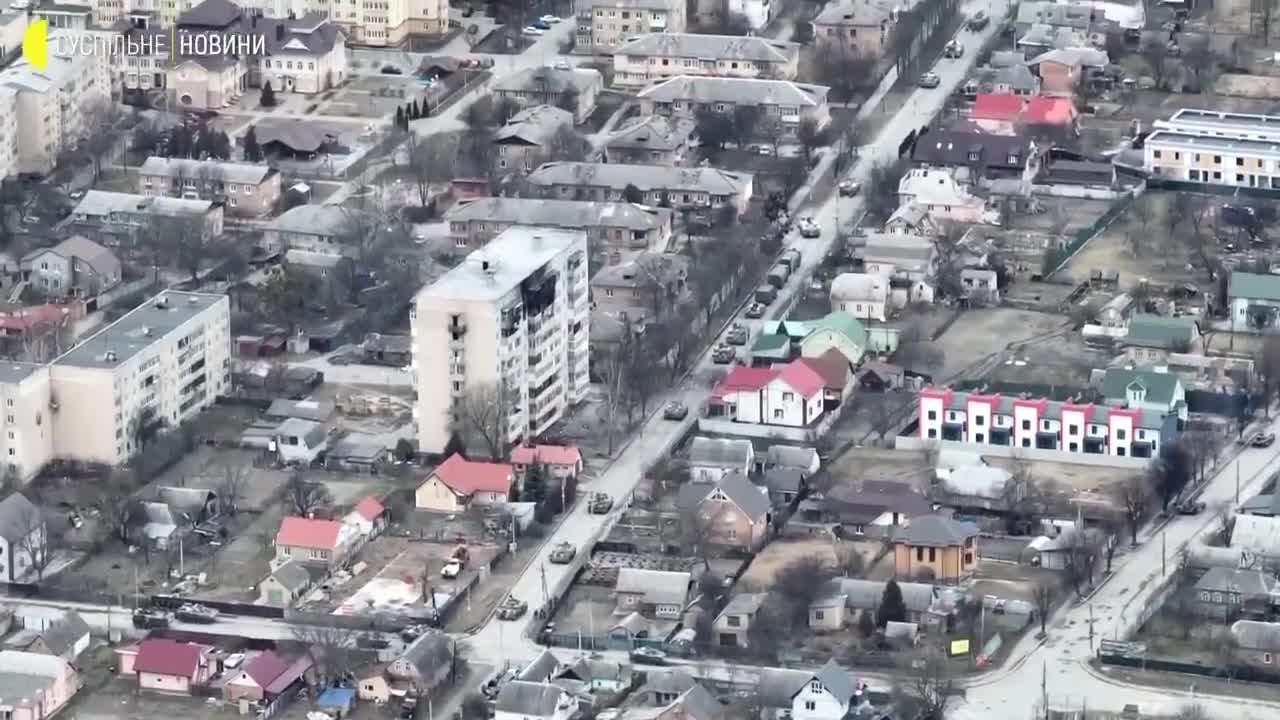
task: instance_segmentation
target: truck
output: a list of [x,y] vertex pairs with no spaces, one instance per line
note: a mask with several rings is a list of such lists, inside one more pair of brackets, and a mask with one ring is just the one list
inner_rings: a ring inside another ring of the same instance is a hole
[[777,296],[777,289],[772,285],[762,285],[755,290],[754,299],[756,302],[767,306],[776,300]]
[[779,262],[786,265],[792,274],[798,271],[802,260],[802,255],[800,250],[793,248],[789,248],[783,252],[779,258]]
[[772,267],[767,276],[768,283],[778,289],[781,289],[785,284],[790,274],[790,270],[786,264],[779,262]]

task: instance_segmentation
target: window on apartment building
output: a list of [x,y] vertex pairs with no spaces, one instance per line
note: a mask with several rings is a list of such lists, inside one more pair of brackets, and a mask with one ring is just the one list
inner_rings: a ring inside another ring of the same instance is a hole
[[1215,155],[1213,159],[1214,164],[1221,164],[1223,158],[1219,155]]
[[927,414],[927,420],[937,420],[937,412],[933,410],[929,410]]
[[1025,448],[1031,447],[1031,440],[1028,438],[1023,438],[1021,442],[1021,446]]
[[933,439],[937,438],[937,429],[928,429],[927,434],[928,438]]
[[1126,448],[1122,447],[1118,447],[1117,450],[1117,455],[1120,456],[1126,456]]
[[1025,431],[1031,431],[1031,421],[1027,419],[1022,420],[1022,429]]
[[1161,151],[1159,150],[1154,150],[1153,153],[1153,157],[1159,159],[1157,158],[1161,158]]
[[1245,180],[1245,175],[1243,174],[1238,174],[1240,173],[1236,174],[1236,182],[1239,183],[1243,183]]
[[975,443],[986,443],[985,435],[982,433],[977,433],[974,437]]
[[1079,426],[1075,425],[1076,424],[1072,424],[1068,426],[1068,434],[1079,434]]
[[790,392],[783,392],[782,398],[784,402],[790,402],[794,400],[794,394]]
[[1239,166],[1244,166],[1244,159],[1240,157],[1236,157],[1236,165]]
[[806,700],[805,703],[805,710],[812,711],[816,710],[816,702],[812,700]]
[[916,556],[917,561],[923,561],[924,557],[924,547],[917,547],[916,552]]
[[1127,431],[1124,429],[1118,429],[1116,432],[1116,436],[1118,440],[1125,440]]
[[1195,162],[1200,162],[1201,160],[1201,156],[1199,153],[1195,153],[1193,158]]
[[1213,179],[1216,180],[1221,180],[1222,178],[1222,173],[1219,171],[1214,171],[1213,174]]
[[974,424],[980,427],[985,424],[985,417],[980,415],[979,416],[975,416],[974,420]]
[[929,550],[929,562],[936,562],[936,548],[931,547]]

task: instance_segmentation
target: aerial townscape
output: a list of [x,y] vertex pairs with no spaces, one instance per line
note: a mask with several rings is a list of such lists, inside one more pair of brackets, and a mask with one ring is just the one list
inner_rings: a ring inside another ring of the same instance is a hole
[[1094,720],[1276,720],[1280,712],[1280,0],[44,0],[0,1],[0,720]]

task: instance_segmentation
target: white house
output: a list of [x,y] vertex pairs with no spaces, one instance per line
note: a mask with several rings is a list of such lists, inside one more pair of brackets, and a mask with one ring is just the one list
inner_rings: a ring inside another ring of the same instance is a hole
[[768,368],[751,368],[739,366],[716,387],[711,405],[711,416],[721,415],[738,422],[793,427],[808,427],[822,417],[825,382],[821,375],[805,362],[794,361],[785,365]]
[[749,440],[704,437],[698,436],[691,441],[689,449],[689,460],[690,480],[700,482],[716,482],[728,473],[736,471],[749,476],[756,456],[752,444]]
[[0,502],[0,582],[9,582],[21,580],[32,572],[32,567],[48,565],[45,524],[39,509],[20,493],[14,492]]
[[344,523],[354,526],[363,536],[372,537],[380,533],[386,526],[386,508],[377,498],[371,495],[360,501],[344,518]]
[[841,720],[849,712],[852,701],[856,693],[856,688],[848,671],[836,664],[834,660],[830,660],[807,681],[792,697],[791,716],[794,720]]
[[1229,281],[1228,294],[1233,329],[1243,330],[1252,329],[1270,329],[1280,325],[1280,276],[1268,274],[1259,274],[1236,271],[1231,273]]
[[860,320],[875,320],[881,322],[885,321],[889,295],[889,284],[887,278],[880,275],[857,273],[842,273],[833,279],[830,291],[831,307],[833,312],[846,312],[851,316]]
[[988,213],[983,199],[972,194],[960,183],[949,169],[931,168],[920,168],[908,171],[900,181],[898,193],[901,204],[913,202],[926,208],[930,217],[934,222],[987,223],[998,224],[998,213]]
[[320,423],[298,418],[288,418],[280,423],[275,430],[276,450],[282,463],[305,466],[309,465],[328,447],[328,434]]

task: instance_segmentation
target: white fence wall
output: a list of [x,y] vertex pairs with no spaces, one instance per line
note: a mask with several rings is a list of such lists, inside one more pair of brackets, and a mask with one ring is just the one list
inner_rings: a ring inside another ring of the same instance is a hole
[[899,435],[894,440],[894,448],[900,450],[921,451],[928,447],[935,447],[940,450],[959,450],[979,453],[983,455],[1002,457],[1018,457],[1026,460],[1063,463],[1134,470],[1143,470],[1150,464],[1151,459],[1028,448],[994,445],[977,445],[969,443],[954,441],[925,440],[916,436]]

